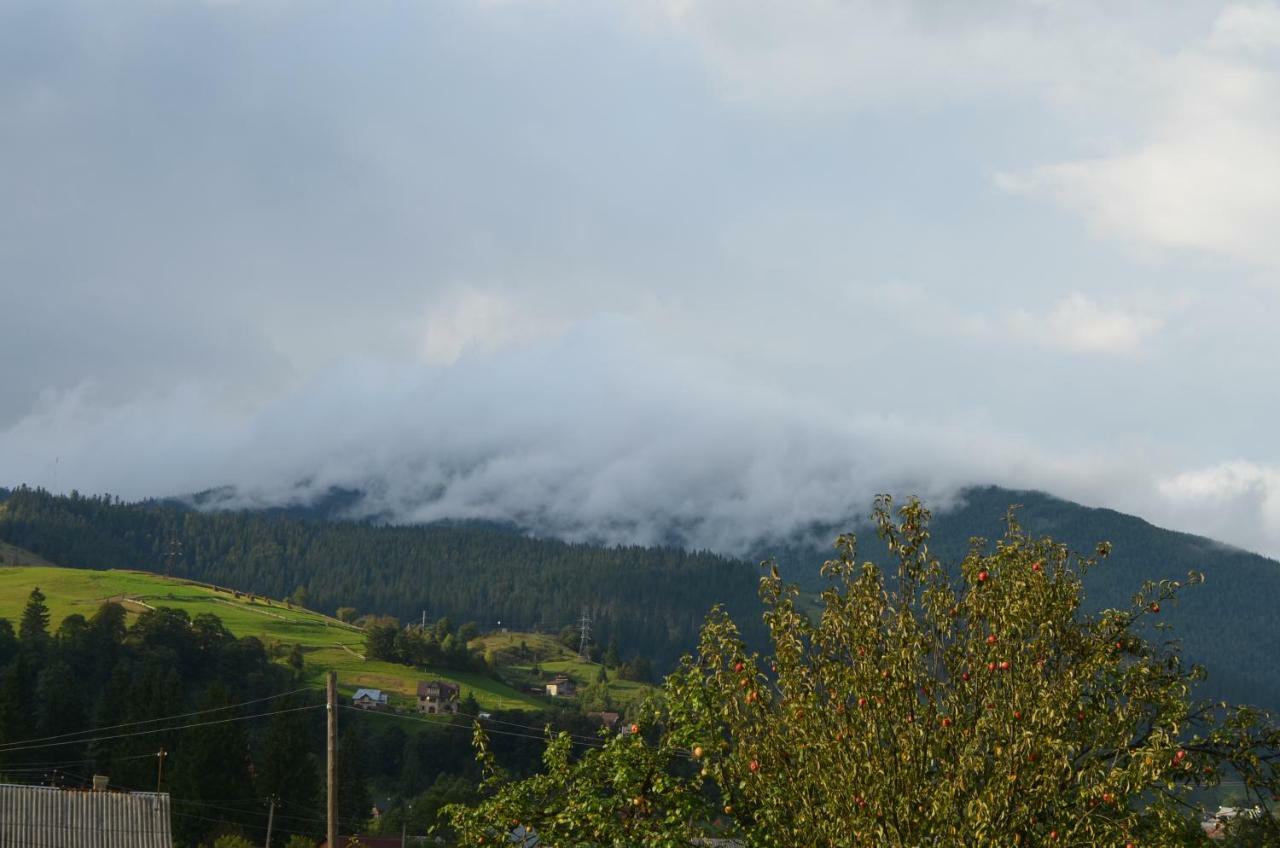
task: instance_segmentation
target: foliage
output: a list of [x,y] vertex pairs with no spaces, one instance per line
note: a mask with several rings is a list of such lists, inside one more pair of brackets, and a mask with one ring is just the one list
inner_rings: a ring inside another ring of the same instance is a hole
[[474,638],[477,629],[473,622],[456,629],[448,618],[441,618],[431,628],[421,628],[417,626],[401,627],[393,618],[371,619],[365,623],[365,635],[366,653],[368,658],[416,666],[431,666],[465,671],[483,669],[483,660],[468,649],[468,636]]
[[992,553],[978,540],[955,574],[929,552],[928,512],[913,501],[894,520],[887,497],[876,505],[877,530],[898,563],[891,571],[856,561],[854,538],[841,536],[816,621],[800,610],[798,591],[771,569],[759,586],[774,652],[768,660],[748,652],[734,621],[721,609],[712,610],[697,650],[665,684],[665,707],[640,722],[648,733],[619,735],[574,760],[564,733],[549,746],[544,774],[519,782],[503,781],[477,727],[480,758],[489,771],[486,800],[474,809],[452,808],[451,820],[466,845],[499,845],[513,822],[533,828],[548,845],[685,844],[694,836],[726,835],[753,846],[922,845],[1172,845],[1198,838],[1186,812],[1192,790],[1232,773],[1242,776],[1252,801],[1267,809],[1278,786],[1275,766],[1280,736],[1256,711],[1192,702],[1189,691],[1203,671],[1183,666],[1178,647],[1158,625],[1160,612],[1182,588],[1177,582],[1144,585],[1128,607],[1090,615],[1081,610],[1081,579],[1095,561],[1070,557],[1064,545],[1026,535],[1013,520]]

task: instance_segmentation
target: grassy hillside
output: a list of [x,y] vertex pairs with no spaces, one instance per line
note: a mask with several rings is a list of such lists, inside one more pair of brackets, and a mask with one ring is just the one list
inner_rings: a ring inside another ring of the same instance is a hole
[[340,693],[348,694],[365,685],[392,692],[393,700],[407,707],[415,695],[418,679],[436,678],[456,682],[486,709],[537,709],[542,703],[483,675],[451,671],[418,671],[394,664],[363,659],[363,634],[359,629],[313,611],[286,607],[282,602],[213,588],[202,584],[136,571],[97,571],[49,566],[15,566],[0,568],[0,616],[17,623],[30,590],[37,585],[46,596],[54,630],[65,616],[76,613],[89,617],[104,601],[116,600],[133,614],[148,608],[162,606],[182,609],[193,617],[205,612],[217,615],[234,635],[255,635],[269,645],[302,645],[305,675],[319,687],[327,670],[338,672]]
[[485,629],[501,624],[521,630],[555,632],[587,611],[601,642],[616,641],[625,660],[640,652],[660,668],[669,668],[694,644],[708,608],[720,601],[739,617],[748,636],[762,637],[756,593],[758,573],[751,564],[707,553],[668,548],[610,547],[534,538],[510,529],[474,525],[380,526],[348,522],[325,522],[262,512],[203,512],[169,502],[124,503],[111,497],[60,496],[22,487],[0,494],[0,539],[66,566],[168,572],[169,552],[181,546],[181,555],[172,557],[172,574],[276,597],[292,596],[299,587],[305,588],[308,606],[333,613],[342,606],[412,622],[425,610],[434,618],[445,615],[458,624],[473,620]]
[[[494,653],[505,680],[524,691],[531,686],[540,684],[556,674],[567,674],[580,688],[596,682],[601,664],[584,661],[574,652],[567,649],[554,637],[544,634],[509,632],[488,634],[475,640],[472,645]],[[609,670],[607,687],[610,696],[618,707],[642,699],[653,691],[653,687],[644,683],[619,679],[615,672]]]

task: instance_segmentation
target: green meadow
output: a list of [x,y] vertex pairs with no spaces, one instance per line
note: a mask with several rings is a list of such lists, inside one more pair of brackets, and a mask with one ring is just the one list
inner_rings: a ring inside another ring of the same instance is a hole
[[[46,597],[54,631],[66,616],[77,613],[89,618],[104,601],[119,601],[133,616],[152,606],[182,609],[192,617],[206,612],[216,615],[237,636],[256,636],[275,652],[285,653],[295,643],[302,647],[306,680],[322,687],[326,671],[337,671],[340,693],[350,695],[359,687],[381,688],[391,694],[391,704],[408,708],[414,702],[418,680],[439,679],[459,684],[464,694],[472,693],[483,709],[538,709],[544,706],[540,701],[479,673],[417,668],[364,659],[364,637],[361,629],[313,611],[287,606],[280,601],[143,572],[116,570],[99,571],[48,566],[0,566],[0,617],[9,619],[16,626],[31,589],[38,586]],[[15,548],[4,561],[20,561]]]

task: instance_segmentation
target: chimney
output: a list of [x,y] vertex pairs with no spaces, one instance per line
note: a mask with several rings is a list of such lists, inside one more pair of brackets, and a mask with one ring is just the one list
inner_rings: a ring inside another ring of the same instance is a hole
[[109,781],[109,775],[94,774],[92,780],[93,790],[99,792],[105,791],[108,789]]

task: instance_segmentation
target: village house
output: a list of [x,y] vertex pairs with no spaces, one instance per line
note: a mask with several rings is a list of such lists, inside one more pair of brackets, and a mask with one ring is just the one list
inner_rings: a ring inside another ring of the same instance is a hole
[[388,695],[379,689],[359,688],[353,696],[352,703],[356,708],[368,710],[382,710],[388,706]]
[[552,680],[545,685],[545,691],[548,696],[555,697],[572,697],[575,692],[575,686],[572,680],[566,674],[557,674]]
[[459,709],[459,702],[460,690],[458,685],[438,680],[420,681],[417,686],[418,712],[425,714],[457,714]]

